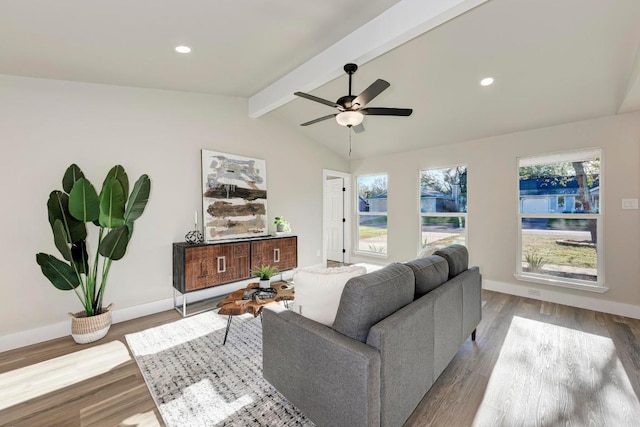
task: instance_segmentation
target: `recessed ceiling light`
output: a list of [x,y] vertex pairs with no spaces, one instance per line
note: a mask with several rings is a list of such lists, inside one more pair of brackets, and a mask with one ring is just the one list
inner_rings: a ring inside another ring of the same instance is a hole
[[483,86],[488,86],[492,84],[493,84],[494,80],[492,77],[486,77],[480,81],[480,84]]
[[175,48],[176,52],[181,53],[189,53],[191,52],[191,48],[190,47],[181,45],[182,46],[178,46]]

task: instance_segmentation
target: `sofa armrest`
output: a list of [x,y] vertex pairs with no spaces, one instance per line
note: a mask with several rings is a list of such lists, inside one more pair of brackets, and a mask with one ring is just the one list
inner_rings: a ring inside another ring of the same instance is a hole
[[268,381],[310,419],[319,426],[380,426],[380,355],[377,350],[363,343],[345,336],[324,325],[320,324],[291,311],[279,311],[266,306],[263,310],[263,376]]
[[479,271],[479,268],[474,266],[469,268],[464,276],[464,280],[462,284],[463,296],[463,340],[466,340],[476,328],[482,318],[482,277]]

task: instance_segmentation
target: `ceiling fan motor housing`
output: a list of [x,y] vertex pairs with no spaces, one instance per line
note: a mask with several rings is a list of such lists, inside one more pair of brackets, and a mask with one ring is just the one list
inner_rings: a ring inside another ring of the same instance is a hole
[[343,107],[344,110],[350,110],[353,106],[352,101],[357,97],[352,95],[348,95],[340,98],[336,101],[336,103]]

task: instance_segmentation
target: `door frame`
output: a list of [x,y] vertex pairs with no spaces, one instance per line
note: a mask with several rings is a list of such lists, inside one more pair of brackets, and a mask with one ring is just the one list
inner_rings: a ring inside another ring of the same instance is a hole
[[322,178],[323,200],[322,198],[323,210],[322,247],[322,263],[325,267],[327,262],[328,238],[328,231],[329,213],[328,206],[325,205],[327,187],[325,184],[329,177],[343,178],[344,182],[343,214],[345,219],[343,241],[343,248],[345,249],[344,258],[344,263],[350,263],[352,227],[351,225],[353,216],[351,208],[352,204],[351,199],[352,188],[351,183],[351,174],[327,169],[323,169]]

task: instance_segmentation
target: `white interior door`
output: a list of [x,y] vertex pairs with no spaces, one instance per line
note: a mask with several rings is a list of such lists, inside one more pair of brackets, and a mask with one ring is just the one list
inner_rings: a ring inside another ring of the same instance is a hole
[[344,235],[345,231],[344,200],[344,178],[334,178],[326,181],[327,191],[325,191],[327,206],[327,212],[328,216],[327,220],[327,259],[340,262],[344,262]]

